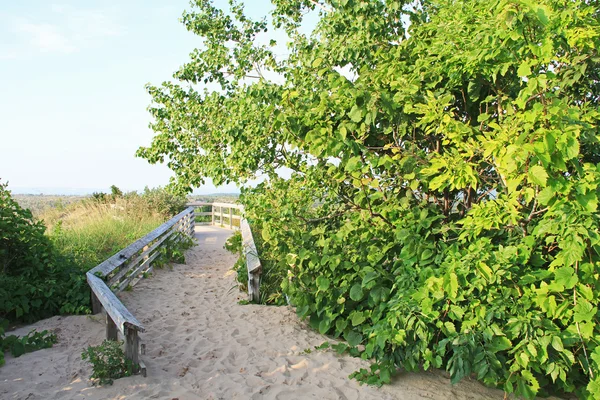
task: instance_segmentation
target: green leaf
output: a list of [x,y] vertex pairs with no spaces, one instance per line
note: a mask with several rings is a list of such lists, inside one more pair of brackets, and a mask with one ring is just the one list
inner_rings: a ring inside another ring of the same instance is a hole
[[555,194],[555,190],[552,187],[548,186],[541,190],[538,195],[537,198],[540,204],[544,206],[548,205],[554,198]]
[[267,229],[263,229],[261,233],[261,235],[263,239],[265,242],[269,242],[271,238],[270,231]]
[[543,167],[538,165],[533,165],[529,171],[529,177],[530,181],[537,185],[541,187],[546,187],[548,176],[547,172],[546,171]]
[[367,288],[369,284],[370,284],[374,281],[380,276],[377,272],[373,271],[369,272],[368,272],[363,279],[362,282],[361,286]]
[[525,61],[521,63],[517,71],[518,76],[521,77],[528,77],[530,74],[531,76],[531,71],[529,63],[526,61]]
[[362,161],[360,157],[356,156],[351,158],[347,161],[345,168],[348,172],[352,172],[358,169],[362,165]]
[[364,295],[361,284],[356,284],[352,285],[350,292],[350,298],[354,301],[360,301],[363,297]]
[[597,308],[593,306],[588,301],[583,299],[579,299],[578,303],[574,308],[574,321],[577,322],[591,321],[595,319],[597,312]]
[[331,321],[328,319],[324,319],[320,321],[319,326],[319,333],[324,334],[326,334],[329,330],[331,326]]
[[564,350],[564,348],[563,343],[560,337],[558,336],[553,336],[552,339],[551,344],[554,349],[559,352],[565,351]]
[[564,266],[555,270],[555,280],[558,284],[563,286],[567,289],[572,289],[578,281],[578,277],[576,276],[573,268],[568,266]]
[[507,350],[511,348],[512,344],[510,340],[504,336],[494,336],[492,339],[491,343],[488,344],[487,347],[490,351],[494,353]]
[[318,276],[316,280],[316,283],[319,290],[324,291],[328,290],[330,285],[330,281],[329,279],[322,276]]
[[445,278],[444,289],[447,293],[447,294],[450,299],[454,299],[457,297],[458,289],[458,280],[456,274],[453,272],[448,273]]
[[350,315],[352,315],[351,319],[352,323],[353,326],[357,326],[362,324],[366,319],[364,312],[356,311],[355,311]]
[[362,342],[363,338],[361,334],[357,332],[352,330],[353,331],[350,331],[346,334],[344,336],[346,340],[351,347],[354,347],[358,345]]
[[361,121],[363,117],[363,114],[361,109],[355,105],[352,108],[348,114],[348,115],[352,121],[357,123]]

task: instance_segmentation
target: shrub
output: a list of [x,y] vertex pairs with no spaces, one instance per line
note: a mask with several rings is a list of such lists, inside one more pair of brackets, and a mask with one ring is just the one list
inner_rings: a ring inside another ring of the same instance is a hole
[[61,255],[48,237],[44,234],[46,229],[43,223],[34,219],[30,211],[22,208],[13,200],[6,184],[0,184],[0,319],[32,321],[62,312],[82,312],[88,307],[89,299],[85,278],[81,276],[72,259]]
[[[472,375],[482,382],[528,398],[551,393],[574,393],[583,398],[600,398],[600,217],[597,210],[600,194],[600,54],[600,13],[597,0],[468,0],[386,1],[275,1],[270,20],[253,20],[239,3],[225,11],[208,1],[196,2],[182,19],[187,28],[202,37],[206,46],[161,86],[148,86],[155,134],[152,145],[137,151],[152,163],[168,159],[176,178],[172,184],[182,191],[198,185],[207,177],[218,183],[243,183],[263,175],[266,182],[245,193],[242,200],[253,230],[262,240],[258,251],[271,277],[277,278],[299,314],[321,332],[342,337],[377,364],[356,376],[370,383],[387,382],[396,370],[446,368],[454,382]],[[271,28],[286,30],[290,39],[289,57],[277,57],[275,43],[265,44],[260,38]],[[321,13],[312,33],[306,35],[303,17]],[[193,86],[201,81],[213,83],[214,89],[200,92]],[[284,180],[279,173],[284,167],[289,170]],[[223,74],[224,62],[230,67],[230,74]]]
[[97,346],[89,346],[82,354],[82,360],[86,360],[90,362],[93,371],[90,379],[96,380],[96,383],[101,385],[108,384],[112,384],[113,380],[132,375],[134,366],[131,361],[126,358],[122,348],[124,342],[108,340],[104,340],[102,344]]

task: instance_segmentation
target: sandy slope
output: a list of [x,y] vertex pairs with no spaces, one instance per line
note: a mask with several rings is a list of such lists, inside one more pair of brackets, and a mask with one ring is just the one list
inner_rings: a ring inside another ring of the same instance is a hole
[[82,348],[101,343],[104,333],[104,323],[101,317],[72,316],[51,318],[13,332],[24,335],[31,328],[55,330],[60,342],[52,348],[31,353],[15,359],[9,357],[5,366],[0,369],[0,399],[56,399],[61,398],[94,399],[314,399],[502,399],[503,392],[484,388],[476,382],[466,380],[453,387],[442,373],[403,374],[391,384],[379,389],[363,386],[347,378],[350,373],[369,364],[361,360],[324,351],[304,352],[328,339],[308,329],[288,307],[241,306],[237,302],[244,296],[235,289],[234,278],[230,270],[236,258],[222,249],[222,245],[229,232],[211,227],[197,227],[197,235],[200,245],[187,253],[187,264],[157,271],[152,278],[140,282],[132,292],[124,293],[120,298],[148,330],[141,336],[147,347],[146,355],[142,357],[148,367],[148,378],[137,376],[118,380],[111,386],[94,388],[88,380],[91,370],[80,358]]

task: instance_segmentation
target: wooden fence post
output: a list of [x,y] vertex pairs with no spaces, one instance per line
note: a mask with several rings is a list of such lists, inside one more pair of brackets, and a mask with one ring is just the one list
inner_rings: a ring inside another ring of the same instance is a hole
[[229,207],[229,220],[230,229],[234,230],[233,229],[233,208],[231,207]]
[[212,224],[214,227],[215,223],[215,208],[217,208],[213,205],[211,205],[211,210]]
[[118,339],[118,329],[115,323],[112,319],[108,313],[106,315],[106,339],[109,340],[117,341]]
[[103,308],[101,303],[97,297],[94,293],[95,292],[91,292],[91,300],[92,310],[92,314],[98,314],[102,312],[102,308]]
[[195,217],[195,208],[194,211],[191,216],[192,217],[190,227],[189,236],[193,238],[195,233],[196,218]]
[[248,272],[248,293],[250,301],[257,303],[260,301],[260,290],[259,292],[260,284],[260,274],[255,272]]
[[127,359],[131,360],[134,368],[134,373],[137,373],[139,369],[139,339],[138,332],[134,329],[129,328],[125,326],[125,355]]

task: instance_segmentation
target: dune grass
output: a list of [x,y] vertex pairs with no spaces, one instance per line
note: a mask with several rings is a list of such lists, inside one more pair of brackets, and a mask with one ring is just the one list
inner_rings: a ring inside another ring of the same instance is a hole
[[136,198],[119,198],[109,203],[87,200],[71,205],[65,209],[53,209],[43,214],[42,218],[48,227],[48,233],[60,252],[71,256],[82,271],[87,271],[106,259],[153,230],[166,220],[166,216],[148,209],[143,202]]

